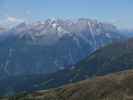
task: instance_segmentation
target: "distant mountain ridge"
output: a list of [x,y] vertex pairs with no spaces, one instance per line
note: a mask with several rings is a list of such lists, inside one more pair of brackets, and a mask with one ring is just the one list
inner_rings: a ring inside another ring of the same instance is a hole
[[[73,38],[77,43],[77,45],[81,44],[77,42],[79,42],[79,38],[83,39],[84,41],[88,42],[92,45],[94,45],[96,46],[96,39],[98,36],[102,36],[106,38],[113,38],[114,36],[115,35],[117,37],[115,38],[120,38],[118,34],[119,33],[119,32],[115,26],[111,24],[99,22],[97,20],[93,20],[82,18],[75,21],[71,20],[53,19],[49,19],[45,21],[40,21],[32,23],[33,24],[22,23],[11,29],[9,34],[15,34],[19,36],[19,38],[27,37],[27,42],[30,42],[31,40],[32,45],[33,43],[37,44],[50,45],[57,43],[62,37],[66,36],[73,37]],[[88,36],[93,39],[93,40],[95,43],[91,43],[89,40]],[[117,33],[117,34],[111,34],[113,33]],[[30,41],[29,40],[30,38]],[[101,41],[102,43],[102,40]]]

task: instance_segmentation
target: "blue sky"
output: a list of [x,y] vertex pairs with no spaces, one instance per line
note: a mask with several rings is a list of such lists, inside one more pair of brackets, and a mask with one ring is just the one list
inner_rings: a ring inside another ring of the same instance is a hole
[[12,23],[24,21],[29,21],[44,20],[48,18],[65,18],[63,19],[70,18],[75,19],[83,17],[85,18],[96,19],[100,21],[104,21],[113,23],[117,25],[118,27],[123,28],[133,28],[133,0],[0,0],[0,22],[1,24],[6,23]]

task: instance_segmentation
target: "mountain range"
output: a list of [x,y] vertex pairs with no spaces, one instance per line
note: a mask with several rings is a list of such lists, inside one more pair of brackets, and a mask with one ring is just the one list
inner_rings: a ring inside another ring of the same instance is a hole
[[81,18],[82,19],[74,20],[64,20],[60,19],[52,20],[54,19],[49,19],[43,22],[35,22],[31,24],[24,22],[26,23],[21,23],[18,25],[10,29],[6,29],[6,31],[1,31],[0,40],[0,73],[0,77],[20,75],[25,75],[30,74],[28,75],[37,74],[46,74],[51,73],[71,67],[71,65],[75,64],[86,57],[99,48],[116,41],[124,40],[122,39],[126,38],[122,35],[121,35],[117,28],[114,25],[106,23],[99,22],[95,20],[93,20]]

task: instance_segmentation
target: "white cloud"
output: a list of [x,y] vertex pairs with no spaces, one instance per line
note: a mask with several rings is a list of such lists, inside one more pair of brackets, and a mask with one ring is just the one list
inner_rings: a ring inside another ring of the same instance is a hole
[[0,24],[7,27],[12,27],[18,25],[20,23],[26,22],[25,21],[25,20],[14,16],[10,16],[6,15],[3,19],[4,20],[0,20]]
[[18,18],[14,16],[8,16],[7,18],[7,22],[14,23],[18,23],[23,22],[23,20]]

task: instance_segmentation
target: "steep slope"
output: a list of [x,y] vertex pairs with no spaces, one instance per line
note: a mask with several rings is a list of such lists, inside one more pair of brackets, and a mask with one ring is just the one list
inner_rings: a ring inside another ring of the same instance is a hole
[[133,63],[133,39],[129,39],[128,41],[123,42],[119,42],[112,44],[111,44],[100,49],[95,52],[77,64],[72,66],[70,69],[66,69],[61,71],[59,71],[46,77],[45,81],[41,84],[43,86],[41,87],[48,88],[55,87],[68,83],[74,82],[88,78],[93,77],[100,75],[104,75],[109,73],[116,72],[128,69],[132,69]]
[[87,19],[78,19],[77,21],[67,20],[50,20],[50,19],[43,22],[36,22],[32,24],[30,24],[22,23],[5,33],[8,36],[3,38],[1,35],[2,40],[0,42],[0,62],[1,66],[0,71],[0,75],[2,76],[23,75],[30,74],[51,73],[60,70],[64,69],[66,66],[74,64],[86,57],[88,55],[89,55],[97,49],[115,41],[122,40],[123,36],[119,34],[119,32],[116,27],[110,24],[103,23]]
[[[128,69],[132,69],[133,63],[133,39],[130,39],[130,40],[123,42],[117,42],[113,44],[111,44],[100,49],[93,53],[89,56],[83,60],[78,63],[74,65],[69,67],[69,69],[67,69],[61,70],[55,73],[46,75],[37,75],[35,74],[27,76],[23,76],[9,77],[6,79],[5,78],[1,79],[1,85],[0,90],[1,88],[1,94],[13,94],[17,92],[24,91],[32,91],[40,89],[46,89],[53,88],[66,84],[75,82],[89,78],[95,77],[100,75],[104,75],[109,73],[116,72]],[[10,82],[10,85],[8,85],[8,82]]]
[[15,96],[9,97],[1,98],[1,100],[132,100],[133,98],[133,70],[128,70],[130,71],[126,71],[113,74],[107,75],[108,76],[97,77],[94,79],[87,80],[65,86],[56,89],[52,89],[47,91],[40,91],[29,94],[25,93],[19,94]]

